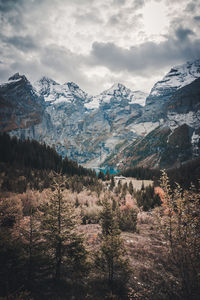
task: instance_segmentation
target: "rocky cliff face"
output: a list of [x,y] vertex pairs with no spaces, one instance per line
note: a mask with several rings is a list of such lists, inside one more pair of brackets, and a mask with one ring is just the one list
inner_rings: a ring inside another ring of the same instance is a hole
[[23,129],[38,124],[42,121],[44,109],[44,103],[42,97],[39,96],[25,76],[21,76],[17,73],[9,78],[7,83],[2,84],[0,87],[0,132],[14,130],[18,128]]
[[107,161],[112,165],[118,165],[118,168],[137,165],[137,166],[158,167],[165,168],[178,166],[182,163],[200,156],[200,137],[199,139],[200,131],[200,77],[190,84],[178,89],[173,95],[164,101],[166,101],[163,107],[163,114],[164,118],[160,120],[160,125],[142,138],[138,138],[131,144],[121,151],[113,158]]
[[55,147],[59,153],[88,166],[96,166],[102,163],[109,154],[113,151],[117,151],[118,145],[125,144],[135,136],[138,136],[130,130],[125,127],[134,119],[141,115],[142,107],[138,102],[144,105],[145,99],[145,93],[137,91],[135,93],[120,84],[116,84],[109,89],[98,96],[92,97],[88,95],[75,84],[70,82],[61,85],[48,78],[44,77],[35,84],[35,89],[33,88],[43,100],[44,108],[41,121],[36,124],[32,124],[25,128],[20,128],[10,131],[10,135],[15,135],[21,138],[32,138],[46,143]]
[[165,117],[165,111],[164,106],[169,99],[176,91],[192,82],[196,79],[200,77],[200,61],[199,59],[192,62],[188,62],[185,64],[178,66],[172,68],[169,73],[167,73],[162,80],[157,82],[153,87],[149,95],[146,100],[146,103],[143,115],[143,119],[150,120],[157,120],[161,118],[161,117]]
[[[174,67],[162,80],[155,84],[149,96],[139,91],[132,91],[121,84],[115,84],[109,89],[96,96],[90,96],[82,90],[73,82],[68,82],[62,85],[51,79],[44,77],[32,86],[25,76],[17,74],[10,78],[8,82],[0,86],[0,115],[1,119],[0,130],[8,132],[21,138],[32,138],[55,147],[60,154],[76,160],[86,166],[110,166],[118,168],[129,165],[146,165],[152,167],[168,167],[192,158],[199,155],[200,112],[199,103],[199,88],[200,66],[200,59],[182,66]],[[181,139],[188,142],[182,144]],[[171,158],[167,163],[167,156]]]

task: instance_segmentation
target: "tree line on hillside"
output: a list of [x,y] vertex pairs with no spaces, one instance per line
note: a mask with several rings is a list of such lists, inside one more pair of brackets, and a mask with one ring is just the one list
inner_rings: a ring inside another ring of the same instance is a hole
[[98,185],[95,171],[84,168],[76,163],[78,162],[70,160],[66,157],[64,159],[52,148],[44,144],[41,144],[34,140],[30,141],[29,139],[21,141],[15,137],[11,137],[5,133],[0,135],[0,188],[4,191],[11,191],[20,193],[25,192],[27,188],[38,190],[42,190],[51,186],[52,183],[50,173],[54,171],[68,176],[68,184],[65,188],[71,188],[72,190],[81,191],[84,186],[93,186]]
[[[170,184],[174,187],[175,187],[175,183],[179,183],[183,189],[188,189],[191,185],[192,184],[197,188],[199,187],[200,171],[200,158],[197,158],[192,161],[183,164],[179,167],[166,170],[168,176],[170,181]],[[157,169],[153,169],[142,167],[135,167],[131,168],[128,168],[122,171],[121,172],[122,175],[126,177],[132,177],[137,179],[152,180],[153,180],[156,185],[160,185],[161,170]]]
[[21,167],[34,169],[41,170],[51,170],[72,176],[74,175],[85,176],[91,176],[95,177],[96,175],[95,171],[85,168],[81,166],[76,162],[71,160],[66,157],[64,159],[57,153],[55,149],[45,144],[41,144],[37,141],[28,139],[24,140],[17,139],[16,137],[10,137],[8,134],[4,133],[0,135],[0,162],[8,164],[14,167]]

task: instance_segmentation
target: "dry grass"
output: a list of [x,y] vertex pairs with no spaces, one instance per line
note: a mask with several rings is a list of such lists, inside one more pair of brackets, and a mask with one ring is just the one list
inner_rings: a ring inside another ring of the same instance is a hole
[[[132,275],[130,279],[129,288],[130,288],[129,299],[151,299],[160,300],[179,299],[177,296],[180,286],[179,279],[175,277],[172,266],[169,261],[168,245],[162,235],[158,231],[156,221],[153,216],[143,211],[139,216],[137,232],[133,233],[127,232],[123,232],[122,235],[126,249],[132,271]],[[98,235],[101,231],[100,225],[96,224],[90,224],[86,225],[81,225],[80,230],[85,236],[88,249],[91,253],[99,247],[99,240]]]
[[[128,177],[124,179],[120,179],[120,180],[122,184],[127,183],[127,186],[131,181],[133,185],[133,188],[136,190],[140,190],[142,186],[143,183],[145,188],[146,187],[150,185],[153,185],[153,181],[151,180],[138,180],[134,178],[130,177]],[[117,184],[119,180],[115,180],[116,185]]]

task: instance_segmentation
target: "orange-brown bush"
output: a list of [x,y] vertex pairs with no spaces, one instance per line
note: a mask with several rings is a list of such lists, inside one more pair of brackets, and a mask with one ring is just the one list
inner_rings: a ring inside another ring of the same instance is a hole
[[175,267],[182,281],[183,299],[196,299],[200,291],[200,280],[199,276],[200,272],[200,237],[199,233],[200,227],[200,194],[191,188],[191,190],[183,191],[178,184],[175,190],[172,190],[169,184],[169,179],[164,171],[161,180],[161,187],[163,191],[163,194],[161,198],[162,202],[162,207],[159,212],[160,227],[168,240],[171,252],[171,257]]

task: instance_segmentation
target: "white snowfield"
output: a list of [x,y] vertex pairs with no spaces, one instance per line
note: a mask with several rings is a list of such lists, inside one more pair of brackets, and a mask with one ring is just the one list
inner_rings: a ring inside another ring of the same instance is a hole
[[129,125],[129,129],[133,132],[140,136],[144,136],[146,135],[159,126],[163,123],[163,119],[159,120],[159,122],[145,122],[136,124],[134,123]]
[[196,113],[191,111],[185,114],[169,113],[168,113],[167,117],[168,117],[167,125],[169,126],[172,131],[176,128],[184,124],[186,124],[191,127],[197,129],[200,127],[200,111],[196,112]]

